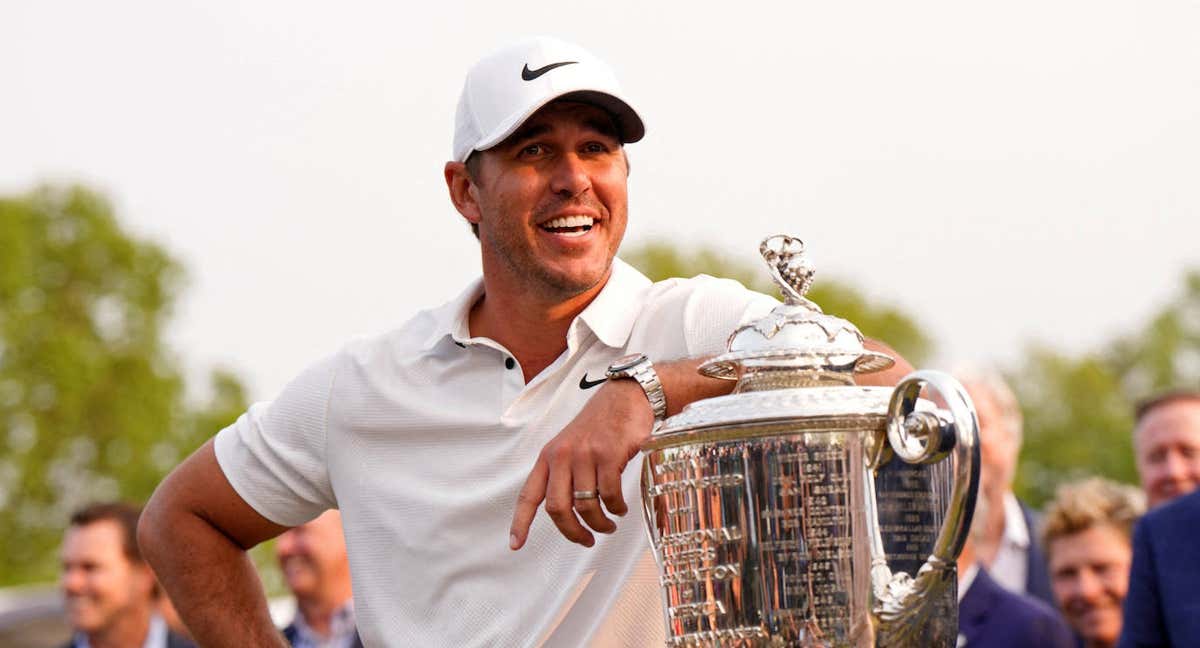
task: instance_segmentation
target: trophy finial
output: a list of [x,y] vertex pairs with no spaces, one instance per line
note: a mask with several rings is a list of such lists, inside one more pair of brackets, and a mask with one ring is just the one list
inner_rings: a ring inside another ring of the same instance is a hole
[[804,297],[812,283],[815,273],[815,269],[810,261],[805,255],[805,246],[802,240],[788,235],[780,234],[765,238],[760,245],[760,252],[767,263],[773,279],[779,287],[787,304],[802,305],[818,312],[822,311],[816,304]]

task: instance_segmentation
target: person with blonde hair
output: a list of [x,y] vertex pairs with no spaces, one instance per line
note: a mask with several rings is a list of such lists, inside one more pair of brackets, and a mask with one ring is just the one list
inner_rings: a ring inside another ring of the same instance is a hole
[[1088,648],[1116,646],[1122,627],[1122,605],[1128,589],[1132,549],[1131,537],[1134,523],[1145,510],[1145,498],[1137,488],[1100,478],[1090,478],[1061,486],[1045,512],[1042,536],[1047,553],[1054,595],[1069,624]]

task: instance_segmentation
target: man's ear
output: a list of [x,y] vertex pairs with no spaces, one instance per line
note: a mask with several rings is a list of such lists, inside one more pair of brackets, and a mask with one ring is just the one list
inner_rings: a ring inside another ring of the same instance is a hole
[[471,225],[479,225],[481,211],[477,201],[473,182],[464,163],[452,161],[445,164],[444,175],[450,198],[456,209]]

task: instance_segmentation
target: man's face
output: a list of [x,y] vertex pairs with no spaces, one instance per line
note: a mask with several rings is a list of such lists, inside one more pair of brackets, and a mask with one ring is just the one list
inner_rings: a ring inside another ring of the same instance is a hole
[[336,510],[330,510],[310,522],[289,530],[278,537],[276,545],[276,553],[288,588],[298,597],[308,597],[319,596],[326,588],[337,586],[349,580],[349,568],[340,515]]
[[1052,540],[1048,548],[1052,587],[1055,597],[1069,624],[1087,642],[1114,646],[1120,632],[1122,615],[1121,606],[1127,591],[1132,550],[1129,542],[1122,532],[1108,525],[1103,525]]
[[557,300],[581,294],[606,280],[611,263],[625,231],[627,214],[627,163],[612,120],[604,110],[587,104],[559,101],[543,107],[502,143],[482,153],[472,192],[478,205],[479,233],[486,271],[517,288]]
[[1194,490],[1200,485],[1200,402],[1193,400],[1181,400],[1163,404],[1152,409],[1140,421],[1134,433],[1134,444],[1137,466],[1148,505],[1152,507]]
[[148,608],[152,605],[154,578],[147,564],[132,562],[123,551],[121,528],[116,521],[101,520],[82,526],[72,526],[66,532],[61,552],[61,572],[59,582],[63,595],[69,623],[74,629],[88,633],[95,633],[108,627],[118,619],[142,607]]
[[998,497],[1009,491],[1014,477],[1019,449],[1016,440],[1002,417],[1001,408],[991,396],[989,391],[975,386],[967,385],[968,392],[975,406],[980,428],[980,491],[986,497]]

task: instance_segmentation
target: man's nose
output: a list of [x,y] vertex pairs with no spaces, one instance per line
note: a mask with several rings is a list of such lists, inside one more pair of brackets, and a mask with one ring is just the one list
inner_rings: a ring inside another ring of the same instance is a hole
[[1077,578],[1075,585],[1076,595],[1080,598],[1087,601],[1095,601],[1102,591],[1102,585],[1099,578],[1090,570],[1082,570]]
[[551,180],[551,190],[557,194],[566,197],[573,197],[581,195],[591,187],[590,178],[585,162],[575,152],[569,152],[561,156],[556,162]]
[[65,569],[60,576],[60,586],[63,591],[70,593],[78,593],[83,589],[85,580],[82,570],[76,569]]

